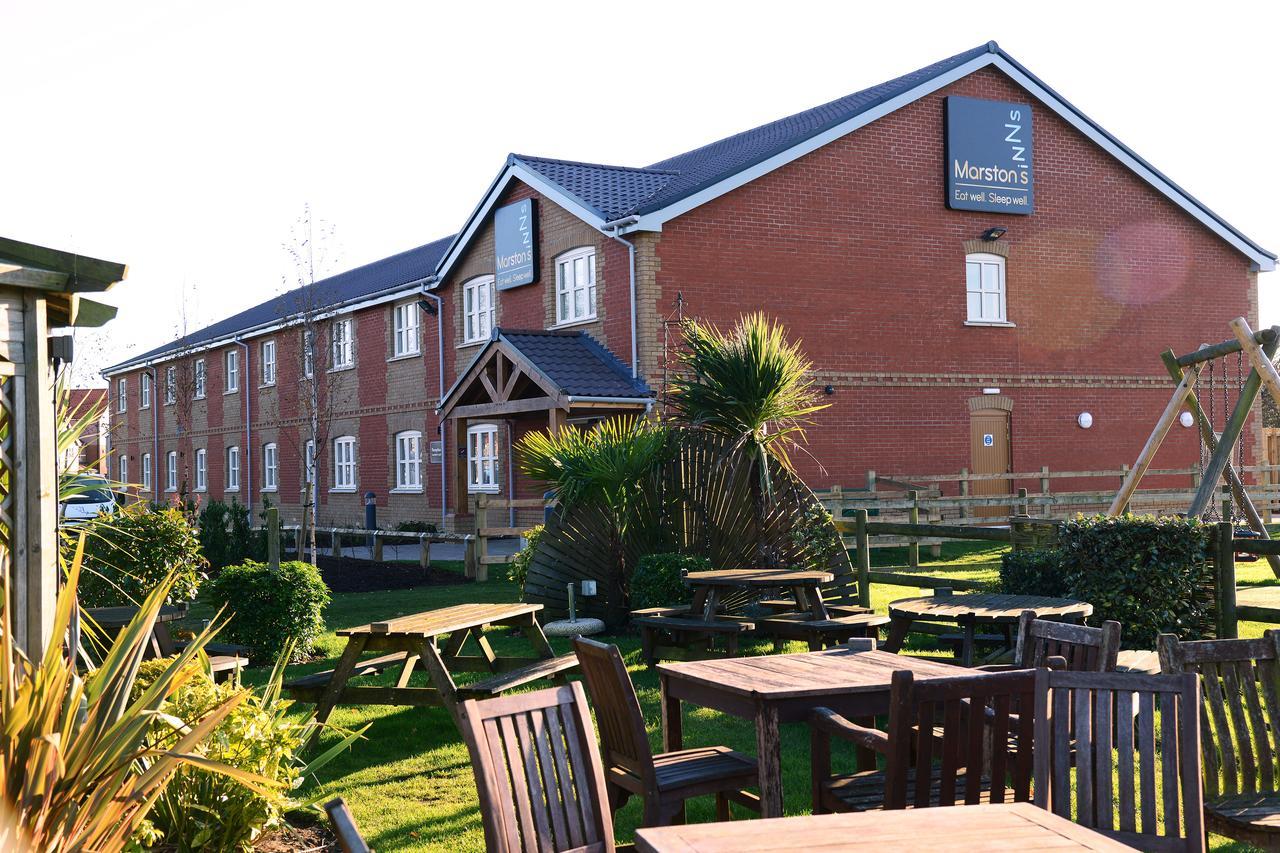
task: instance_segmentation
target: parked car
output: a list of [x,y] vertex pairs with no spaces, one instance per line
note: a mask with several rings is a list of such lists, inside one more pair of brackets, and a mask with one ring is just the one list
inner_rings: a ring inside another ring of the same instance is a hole
[[120,504],[119,497],[104,477],[90,475],[75,475],[65,491],[71,493],[60,504],[60,516],[65,524],[76,525],[97,517],[100,513],[113,514],[119,509]]

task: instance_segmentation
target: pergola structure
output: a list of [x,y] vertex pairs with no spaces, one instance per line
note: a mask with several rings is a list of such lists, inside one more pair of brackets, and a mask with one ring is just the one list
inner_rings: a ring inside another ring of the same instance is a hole
[[126,276],[126,266],[0,237],[0,566],[15,639],[30,659],[40,656],[50,641],[58,583],[57,429],[54,388],[56,363],[71,359],[70,337],[50,337],[51,328],[101,326],[116,316],[116,308],[83,298],[81,294],[105,291]]

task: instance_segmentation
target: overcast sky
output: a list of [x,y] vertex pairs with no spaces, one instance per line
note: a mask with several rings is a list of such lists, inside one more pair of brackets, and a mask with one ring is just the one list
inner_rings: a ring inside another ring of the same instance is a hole
[[[1099,123],[1264,247],[1280,249],[1276,46],[1280,3],[1198,6],[1105,3],[936,4],[635,2],[631,3],[156,2],[0,2],[0,107],[6,122],[0,137],[0,234],[129,264],[129,278],[107,295],[121,310],[100,341],[79,340],[82,368],[97,368],[243,309],[285,288],[293,268],[281,245],[306,204],[337,230],[336,272],[456,232],[510,152],[639,166],[880,82],[992,39]],[[1280,321],[1279,272],[1261,275],[1263,323]]]

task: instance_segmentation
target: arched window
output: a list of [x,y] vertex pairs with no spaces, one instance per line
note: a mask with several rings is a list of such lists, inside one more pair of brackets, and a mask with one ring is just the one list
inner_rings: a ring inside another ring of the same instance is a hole
[[988,253],[970,253],[966,258],[967,321],[974,323],[1007,323],[1005,274],[1006,270],[1006,259],[999,255]]
[[595,319],[596,314],[595,250],[592,246],[569,251],[556,258],[556,323],[563,324]]
[[422,491],[421,462],[421,450],[422,434],[418,431],[402,431],[395,436],[396,460],[396,489],[406,491]]

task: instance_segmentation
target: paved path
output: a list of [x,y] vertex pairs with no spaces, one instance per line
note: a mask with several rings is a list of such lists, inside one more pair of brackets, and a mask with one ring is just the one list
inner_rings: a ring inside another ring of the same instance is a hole
[[[403,560],[417,562],[420,557],[420,546],[416,542],[403,544],[384,544],[384,560],[391,561]],[[462,542],[432,543],[430,550],[432,561],[463,561],[465,546]],[[517,552],[520,548],[520,538],[490,540],[489,553],[494,556],[506,556]],[[361,559],[372,559],[371,550],[367,545],[342,547],[342,555]],[[323,554],[331,553],[328,547],[322,545],[319,551]]]

